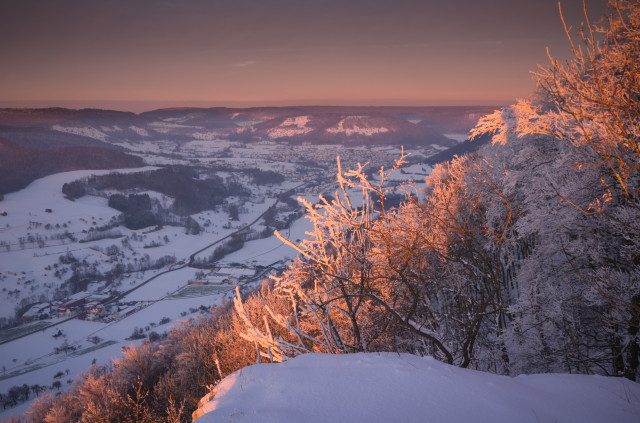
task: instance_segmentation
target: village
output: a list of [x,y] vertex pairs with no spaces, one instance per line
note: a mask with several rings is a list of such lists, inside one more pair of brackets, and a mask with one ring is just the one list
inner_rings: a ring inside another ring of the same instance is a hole
[[[64,299],[33,304],[22,316],[22,322],[26,323],[39,320],[58,319],[71,319],[75,318],[83,320],[108,323],[125,318],[156,301],[120,301],[125,298],[120,292],[113,290],[108,290],[104,292],[92,292],[82,291],[69,296]],[[186,285],[170,295],[175,295],[180,291],[190,286],[202,286],[232,290],[238,285],[244,285],[255,280],[271,270],[271,266],[266,268],[262,266],[250,267],[236,263],[211,268],[208,272],[200,271],[196,273],[196,278],[188,281]],[[168,271],[174,270],[175,265],[170,265]]]

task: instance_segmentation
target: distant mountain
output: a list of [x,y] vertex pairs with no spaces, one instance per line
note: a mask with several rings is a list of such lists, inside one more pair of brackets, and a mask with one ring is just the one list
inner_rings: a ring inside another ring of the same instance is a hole
[[135,143],[140,141],[168,140],[180,142],[196,139],[206,140],[227,139],[244,142],[270,140],[294,144],[342,144],[346,145],[371,144],[435,145],[447,148],[456,144],[448,135],[458,139],[469,131],[482,115],[492,112],[496,107],[482,106],[439,107],[363,107],[341,106],[297,106],[291,107],[224,108],[181,108],[161,109],[138,114],[108,110],[89,109],[75,110],[59,108],[37,109],[0,109],[0,136],[23,146],[43,150],[82,145],[122,150],[124,142]]
[[91,146],[83,146],[67,147],[49,150],[42,150],[21,146],[7,139],[0,138],[0,195],[19,190],[25,187],[34,180],[55,173],[74,170],[87,169],[103,169],[137,167],[142,166],[143,162],[140,157],[130,155],[117,151]]
[[14,126],[0,125],[0,136],[6,139],[10,140],[23,147],[32,148],[39,150],[48,150],[66,147],[79,146],[91,146],[109,149],[122,149],[116,145],[105,142],[85,135],[63,132],[52,129],[52,125],[46,126],[42,125],[24,126]]

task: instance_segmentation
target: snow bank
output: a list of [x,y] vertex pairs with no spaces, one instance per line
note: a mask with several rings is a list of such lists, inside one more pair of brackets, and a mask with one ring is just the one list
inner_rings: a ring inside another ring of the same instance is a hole
[[418,357],[406,354],[369,353],[348,355],[306,354],[283,363],[254,365],[243,369],[227,377],[218,385],[214,399],[203,398],[204,405],[194,413],[198,423],[235,421],[250,422],[395,422],[536,422],[637,422],[640,415],[640,385],[624,379],[595,376],[549,374],[520,376],[513,378],[449,366],[429,357]]

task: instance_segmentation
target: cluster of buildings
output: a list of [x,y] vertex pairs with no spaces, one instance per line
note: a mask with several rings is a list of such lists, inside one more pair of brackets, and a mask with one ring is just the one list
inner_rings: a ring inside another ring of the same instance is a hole
[[113,293],[96,293],[80,292],[60,301],[53,301],[42,303],[33,304],[22,316],[22,320],[26,322],[34,320],[38,320],[69,317],[73,315],[79,315],[79,317],[88,320],[93,320],[104,317],[114,312],[113,308],[118,306],[107,306],[106,304],[115,297]]

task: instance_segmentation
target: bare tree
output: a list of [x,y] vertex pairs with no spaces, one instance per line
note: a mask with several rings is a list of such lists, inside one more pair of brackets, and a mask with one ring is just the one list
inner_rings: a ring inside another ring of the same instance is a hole
[[[508,198],[501,190],[503,172],[497,172],[485,161],[463,157],[436,168],[427,182],[432,186],[425,199],[412,186],[404,186],[406,201],[397,209],[388,209],[384,201],[395,188],[386,186],[389,173],[382,168],[375,183],[368,180],[362,167],[343,173],[339,165],[338,181],[340,188],[331,202],[323,199],[315,206],[303,200],[314,227],[311,238],[297,245],[280,236],[281,240],[297,250],[301,258],[276,280],[274,294],[291,300],[290,314],[276,314],[267,308],[260,321],[250,320],[237,297],[236,309],[248,328],[242,335],[276,361],[307,351],[342,353],[379,350],[400,350],[433,355],[449,363],[463,366],[478,365],[476,347],[481,342],[487,346],[489,333],[495,341],[500,335],[492,327],[505,330],[506,318],[502,245],[515,213]],[[287,341],[273,337],[269,321],[292,332]],[[403,156],[391,171],[395,171],[404,161]]]

